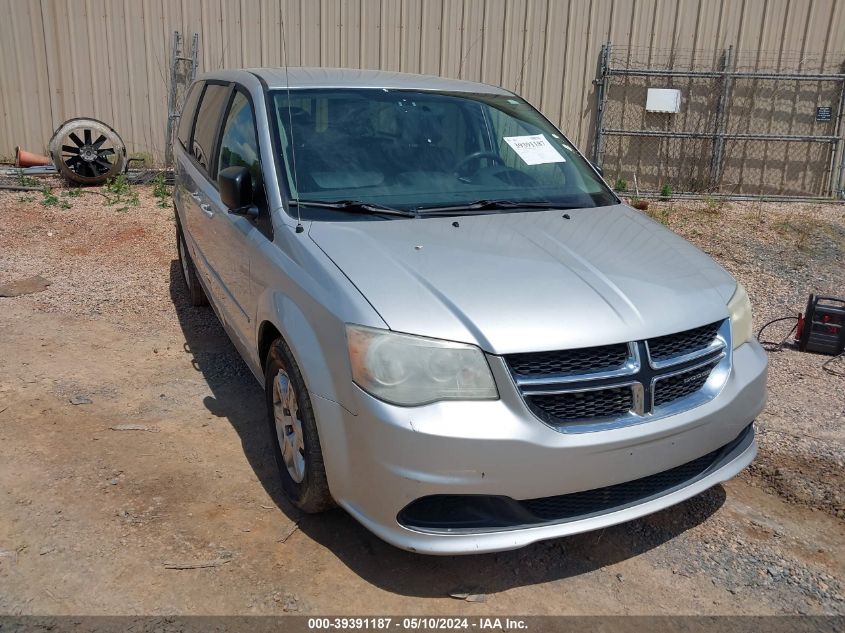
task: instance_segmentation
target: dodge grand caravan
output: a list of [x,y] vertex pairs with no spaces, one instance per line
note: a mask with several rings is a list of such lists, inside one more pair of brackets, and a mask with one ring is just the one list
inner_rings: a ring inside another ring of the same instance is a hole
[[412,551],[441,554],[495,551],[616,524],[671,506],[739,473],[757,453],[752,422],[764,406],[767,358],[751,334],[751,308],[744,288],[710,258],[664,227],[622,203],[567,138],[524,100],[505,89],[476,83],[388,72],[294,68],[215,72],[200,78],[190,89],[178,128],[175,200],[178,255],[192,303],[210,302],[238,351],[265,389],[268,427],[285,494],[304,512],[317,512],[338,504],[383,540]]

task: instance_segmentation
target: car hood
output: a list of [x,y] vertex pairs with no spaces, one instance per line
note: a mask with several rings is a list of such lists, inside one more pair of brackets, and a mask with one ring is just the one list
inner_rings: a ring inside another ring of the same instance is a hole
[[309,236],[351,280],[392,330],[456,341],[474,343],[495,354],[583,347],[642,339],[692,328],[727,317],[726,305],[736,286],[732,277],[705,254],[664,227],[625,205],[566,211],[543,211],[402,220],[312,223]]

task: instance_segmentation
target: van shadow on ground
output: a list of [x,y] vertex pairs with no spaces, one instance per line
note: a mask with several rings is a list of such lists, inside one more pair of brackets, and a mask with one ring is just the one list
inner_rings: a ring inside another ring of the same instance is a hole
[[194,367],[202,373],[213,394],[202,402],[213,415],[226,418],[239,435],[244,453],[259,481],[281,512],[291,520],[298,520],[300,531],[329,550],[364,580],[387,591],[414,597],[444,597],[455,591],[494,593],[516,587],[548,582],[587,573],[642,554],[667,542],[703,522],[722,506],[726,496],[723,488],[718,486],[682,504],[646,518],[596,532],[543,542],[512,552],[462,557],[436,557],[419,555],[397,549],[374,536],[340,509],[319,515],[301,515],[284,497],[272,452],[262,390],[228,338],[211,308],[196,308],[189,305],[178,261],[173,260],[170,270],[170,292]]

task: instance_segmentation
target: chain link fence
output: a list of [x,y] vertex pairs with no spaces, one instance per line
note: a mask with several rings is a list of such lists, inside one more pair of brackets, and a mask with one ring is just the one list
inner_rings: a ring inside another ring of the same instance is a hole
[[[845,54],[821,56],[780,53],[771,57],[762,52],[747,52],[736,56],[731,48],[722,51],[682,50],[661,51],[648,48],[606,46],[602,48],[597,83],[599,104],[593,158],[611,184],[632,192],[635,184],[643,195],[668,194],[821,198],[842,197],[845,156],[843,137],[843,107],[845,103]],[[648,104],[652,89],[662,89],[670,105]]]

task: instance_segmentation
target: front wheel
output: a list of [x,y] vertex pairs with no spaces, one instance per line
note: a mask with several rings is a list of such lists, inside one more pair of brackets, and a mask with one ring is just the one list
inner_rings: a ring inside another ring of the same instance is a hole
[[288,347],[282,339],[277,339],[270,347],[265,370],[265,388],[269,427],[273,450],[286,496],[297,507],[307,513],[321,512],[334,506],[328,485],[315,418],[308,393],[301,374]]

